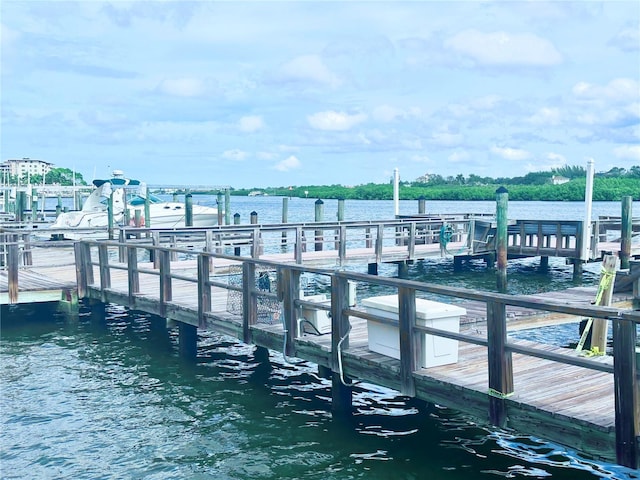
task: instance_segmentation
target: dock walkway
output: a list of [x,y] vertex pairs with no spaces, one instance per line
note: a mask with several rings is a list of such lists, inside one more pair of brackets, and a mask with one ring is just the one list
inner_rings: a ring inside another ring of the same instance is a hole
[[[638,468],[640,445],[640,409],[635,348],[640,314],[621,303],[608,308],[590,305],[596,289],[576,289],[563,298],[558,294],[515,296],[475,291],[299,264],[296,252],[288,262],[280,262],[278,253],[252,258],[138,242],[86,241],[67,244],[65,255],[48,248],[32,248],[31,267],[18,270],[19,280],[37,282],[48,276],[61,286],[76,285],[79,297],[92,304],[92,308],[110,302],[159,316],[178,323],[180,350],[185,356],[194,355],[198,329],[212,330],[287,356],[315,363],[332,381],[332,407],[337,412],[351,409],[350,381],[357,380],[394,389],[406,395],[457,409],[485,422],[521,431],[570,446],[590,456]],[[508,331],[539,322],[578,322],[585,318],[610,319],[613,325],[613,349],[607,357],[581,357],[570,349],[513,338]],[[416,298],[443,297],[466,308],[459,333],[417,323]],[[355,283],[361,291],[392,291],[398,296],[397,320],[386,319],[349,303],[349,283]],[[419,359],[428,335],[458,341],[457,358],[451,363],[424,368]],[[393,327],[398,333],[399,359],[370,350],[369,329],[372,322]],[[330,312],[330,327],[326,335],[303,333],[299,319],[303,308]],[[328,289],[328,302],[321,304],[304,299],[301,277],[308,276],[322,277]],[[260,282],[263,273],[271,280],[267,288]],[[14,251],[7,257],[15,261],[18,252]],[[146,261],[151,250],[154,261]],[[404,249],[404,245],[388,246]]]

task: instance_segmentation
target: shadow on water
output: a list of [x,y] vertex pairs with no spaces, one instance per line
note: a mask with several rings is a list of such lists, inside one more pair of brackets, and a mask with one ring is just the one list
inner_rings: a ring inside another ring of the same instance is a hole
[[337,479],[373,479],[566,478],[638,478],[633,472],[611,465],[590,461],[564,448],[528,437],[489,429],[452,410],[401,396],[397,392],[368,384],[354,386],[354,415],[335,418],[331,413],[331,382],[319,377],[315,366],[306,362],[286,363],[280,352],[270,352],[269,362],[261,361],[254,348],[208,331],[200,335],[197,363],[182,362],[176,354],[176,329],[165,330],[159,318],[108,304],[105,322],[94,321],[85,307],[74,324],[54,313],[16,310],[2,316],[2,406],[3,442],[0,452],[3,478],[25,478],[11,472],[31,471],[30,478],[66,478]]

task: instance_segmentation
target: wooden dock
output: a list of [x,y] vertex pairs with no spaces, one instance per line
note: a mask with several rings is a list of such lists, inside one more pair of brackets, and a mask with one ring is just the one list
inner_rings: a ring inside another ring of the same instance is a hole
[[[637,328],[640,314],[621,302],[611,307],[591,306],[595,290],[583,289],[563,298],[551,295],[517,296],[479,292],[340,270],[343,255],[353,254],[350,261],[355,261],[359,248],[364,250],[357,261],[403,261],[441,247],[431,243],[407,245],[396,236],[388,244],[371,238],[372,246],[346,248],[347,242],[334,243],[347,236],[345,230],[331,224],[333,249],[305,250],[297,239],[292,252],[264,253],[266,230],[253,226],[250,234],[227,245],[213,232],[205,235],[205,246],[193,237],[194,249],[176,248],[160,236],[119,241],[86,241],[64,244],[64,250],[31,246],[28,252],[15,247],[7,249],[7,261],[20,263],[30,252],[29,266],[17,269],[15,283],[48,289],[47,278],[55,280],[60,293],[72,285],[96,313],[104,303],[111,302],[177,322],[181,355],[195,357],[198,329],[214,330],[258,347],[281,352],[288,360],[295,358],[313,362],[332,380],[332,407],[336,413],[351,410],[351,381],[361,381],[392,388],[406,395],[447,406],[474,416],[480,421],[542,437],[575,448],[588,456],[638,468],[640,455],[640,405],[636,359]],[[586,318],[609,319],[613,324],[613,348],[609,355],[584,357],[569,349],[511,338],[508,331],[524,327],[526,320],[576,322]],[[416,299],[435,297],[466,308],[459,333],[417,323]],[[349,304],[349,283],[354,282],[360,291],[384,289],[398,295],[398,315],[394,321]],[[419,359],[427,335],[458,341],[456,362],[424,368]],[[369,328],[372,321],[398,329],[399,359],[369,350]],[[301,309],[330,311],[330,330],[325,336],[301,332]],[[329,300],[322,304],[304,299],[302,277],[324,278]],[[400,238],[418,238],[418,227],[409,225],[388,227],[403,234]],[[235,248],[248,249],[256,255],[238,257],[218,252]],[[329,269],[313,265],[333,263]],[[283,231],[274,229],[279,242]],[[263,275],[270,281],[265,289]]]

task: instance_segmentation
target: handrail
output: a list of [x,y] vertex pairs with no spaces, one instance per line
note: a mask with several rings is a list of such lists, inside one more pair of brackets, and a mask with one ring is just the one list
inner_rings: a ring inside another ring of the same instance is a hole
[[[240,257],[209,252],[197,252],[154,245],[124,244],[113,241],[82,241],[78,249],[80,253],[77,265],[79,284],[85,292],[98,286],[93,284],[93,266],[97,265],[101,272],[99,290],[103,297],[111,286],[110,269],[126,269],[129,281],[129,302],[134,306],[139,287],[139,274],[160,275],[160,312],[165,315],[172,304],[172,280],[197,283],[197,316],[199,326],[205,326],[208,318],[216,318],[211,311],[212,287],[231,288],[226,284],[212,280],[209,267],[213,259],[230,259],[242,264],[242,286],[233,289],[242,291],[242,339],[251,344],[258,319],[258,298],[262,296],[282,302],[284,333],[284,355],[296,355],[298,331],[297,309],[308,304],[299,295],[301,273],[312,273],[329,277],[331,281],[331,354],[329,367],[342,378],[352,372],[343,370],[341,351],[348,349],[349,317],[397,324],[400,338],[399,378],[400,392],[415,396],[415,372],[421,368],[416,363],[417,335],[428,334],[484,346],[488,349],[488,367],[489,415],[493,424],[505,425],[509,396],[514,392],[513,353],[613,374],[615,387],[616,443],[619,463],[630,465],[636,461],[637,454],[629,445],[635,444],[637,431],[624,425],[638,422],[638,375],[635,356],[636,325],[640,323],[640,312],[596,305],[574,306],[561,302],[500,293],[484,292],[396,278],[386,278],[355,272],[265,261],[258,258]],[[612,320],[614,333],[613,366],[596,360],[557,353],[511,341],[507,335],[506,305],[583,317]],[[487,328],[486,337],[448,331],[433,327],[421,326],[416,323],[416,299],[418,292],[483,302],[487,309]],[[398,323],[349,306],[346,300],[348,281],[395,288],[398,293]],[[171,272],[170,256],[177,252],[196,256],[199,275],[192,277]],[[257,268],[268,268],[278,273],[278,292],[263,291],[257,288]],[[159,271],[138,268],[137,249],[151,249],[160,257]],[[127,249],[123,262],[111,263],[107,249]],[[92,261],[91,249],[98,247],[99,262]],[[410,225],[410,237],[414,227]]]

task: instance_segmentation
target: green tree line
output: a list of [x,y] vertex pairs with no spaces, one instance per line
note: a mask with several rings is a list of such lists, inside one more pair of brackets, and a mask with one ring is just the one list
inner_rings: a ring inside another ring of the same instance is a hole
[[[583,201],[586,187],[586,171],[581,167],[568,167],[542,172],[532,172],[522,177],[492,179],[471,174],[467,177],[460,175],[444,178],[438,175],[421,177],[412,182],[400,182],[399,194],[401,199],[412,200],[423,198],[427,200],[495,200],[495,190],[502,185],[508,189],[510,200],[533,201]],[[370,183],[353,187],[346,187],[341,185],[280,187],[267,189],[270,194],[286,196],[332,199],[347,199],[384,200],[393,198],[393,186],[391,182],[382,184]],[[628,170],[618,168],[596,174],[594,179],[593,194],[593,201],[619,201],[625,196],[630,196],[636,201],[640,200],[640,166],[635,166]],[[231,190],[233,195],[245,195],[260,188]],[[550,181],[554,176],[569,179],[566,183],[554,184]]]
[[66,186],[74,185],[74,179],[75,181],[75,185],[87,185],[81,173],[72,171],[71,169],[65,168],[52,168],[45,174],[43,183],[43,176],[39,174],[30,175],[25,173],[19,177],[16,175],[9,175],[7,180],[10,185],[25,185],[29,184],[34,185],[40,185],[44,183],[50,185],[54,184]]

